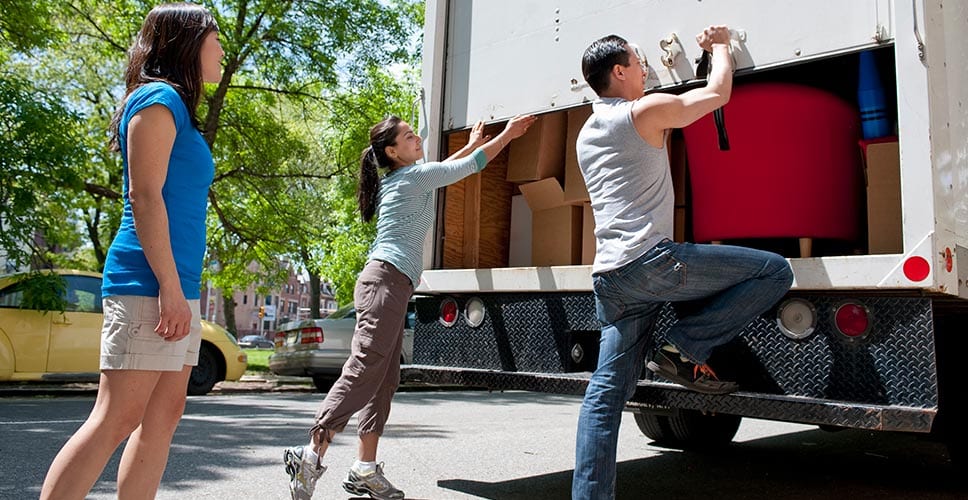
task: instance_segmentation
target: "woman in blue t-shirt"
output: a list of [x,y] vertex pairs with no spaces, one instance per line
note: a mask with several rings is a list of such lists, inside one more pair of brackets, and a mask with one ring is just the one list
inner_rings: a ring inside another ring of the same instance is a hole
[[103,299],[104,320],[101,343],[101,374],[97,399],[89,417],[55,457],[41,490],[41,498],[85,498],[118,445],[127,438],[118,473],[118,498],[149,498],[155,495],[167,462],[171,439],[183,412],[191,368],[197,364],[201,333],[199,309],[200,278],[205,247],[205,224],[208,190],[214,175],[212,155],[195,115],[205,83],[220,82],[222,52],[215,20],[205,8],[187,2],[159,5],[149,12],[131,49],[125,75],[126,93],[111,122],[111,149],[121,153],[123,161],[123,213],[119,231],[108,252],[104,268]]

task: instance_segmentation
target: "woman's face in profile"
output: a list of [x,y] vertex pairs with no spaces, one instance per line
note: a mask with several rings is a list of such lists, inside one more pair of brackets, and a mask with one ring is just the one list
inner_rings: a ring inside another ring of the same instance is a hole
[[225,55],[220,43],[217,31],[211,31],[205,38],[202,45],[200,53],[200,59],[202,76],[204,83],[217,83],[221,80],[222,72],[221,60]]

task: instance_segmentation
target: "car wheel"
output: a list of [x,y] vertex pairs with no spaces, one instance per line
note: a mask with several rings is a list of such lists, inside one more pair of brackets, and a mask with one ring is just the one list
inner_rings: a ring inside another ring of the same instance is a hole
[[221,380],[220,359],[219,355],[214,348],[204,343],[200,348],[198,364],[192,368],[188,384],[188,395],[204,395],[211,391],[215,384]]
[[312,378],[315,386],[319,392],[323,393],[327,393],[332,387],[336,381],[336,378],[329,376],[318,375],[314,375]]

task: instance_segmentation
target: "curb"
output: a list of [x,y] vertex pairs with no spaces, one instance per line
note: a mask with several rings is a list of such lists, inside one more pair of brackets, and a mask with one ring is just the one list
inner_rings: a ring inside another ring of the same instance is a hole
[[[223,381],[216,384],[208,395],[268,392],[316,392],[310,378],[302,377],[244,376],[238,381]],[[26,397],[50,395],[65,396],[82,396],[97,395],[98,383],[94,382],[76,382],[62,383],[40,382],[15,382],[13,383],[0,383],[0,397]]]

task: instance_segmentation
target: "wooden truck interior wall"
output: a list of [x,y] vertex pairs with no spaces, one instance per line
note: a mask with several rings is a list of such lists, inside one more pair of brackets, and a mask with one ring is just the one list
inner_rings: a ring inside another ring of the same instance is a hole
[[[547,179],[508,180],[509,160],[515,147],[534,147],[534,143],[519,140],[513,142],[479,174],[473,175],[442,190],[443,224],[438,250],[442,269],[494,268],[549,264],[517,261],[509,262],[515,243],[512,237],[512,201],[532,184],[545,180],[543,187],[571,191],[574,187],[565,185],[573,180],[564,164],[547,177],[557,179],[557,186]],[[795,83],[823,90],[835,95],[857,109],[858,62],[859,56],[855,53],[774,69],[736,75],[735,86],[768,82]],[[860,201],[860,212],[843,216],[859,218],[860,233],[855,240],[814,239],[807,256],[798,238],[755,238],[722,240],[726,244],[735,244],[774,251],[789,258],[895,252],[870,251],[868,244],[867,185],[871,179],[864,179],[857,194]],[[695,241],[692,231],[691,174],[682,131],[676,129],[670,137],[669,152],[676,195],[675,224],[675,240]],[[894,78],[893,46],[873,50],[878,66],[893,134],[898,134],[896,127],[896,82]],[[591,264],[587,243],[591,232],[588,202],[576,201],[573,193],[567,193],[564,204],[574,206],[573,217],[584,223],[577,234],[570,234],[569,239],[585,239],[584,257],[580,252],[581,241],[572,241],[577,247],[570,262],[555,261],[552,265]],[[560,146],[567,157],[562,163],[574,163],[575,133],[590,111],[590,104],[540,115],[545,117],[555,114],[568,115],[567,132],[561,132]],[[466,129],[446,134],[447,154],[452,154],[466,144],[470,132]],[[494,137],[501,131],[505,122],[488,124],[485,133]],[[877,222],[892,225],[899,235],[901,220]],[[864,168],[860,146],[857,147],[858,167]],[[726,127],[729,132],[730,114],[726,112]],[[515,238],[529,238],[518,231]],[[537,235],[538,228],[532,228],[531,234]],[[532,205],[533,195],[527,201]]]

